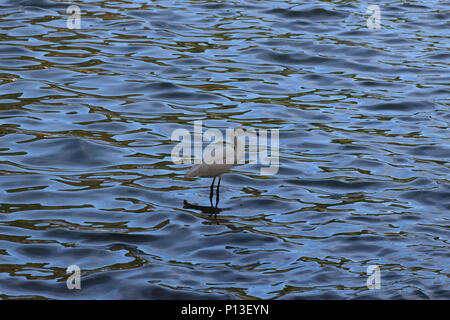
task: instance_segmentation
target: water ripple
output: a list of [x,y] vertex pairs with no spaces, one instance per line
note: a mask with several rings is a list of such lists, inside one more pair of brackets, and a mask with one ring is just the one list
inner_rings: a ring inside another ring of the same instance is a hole
[[[78,4],[81,10],[81,29],[67,29],[67,4],[49,0],[7,0],[0,4],[0,278],[0,299],[353,299],[449,299],[449,255],[450,165],[448,78],[448,4],[441,1],[420,2],[380,1],[381,29],[367,28],[366,2],[327,2],[183,1],[88,1]],[[185,166],[173,164],[171,133],[180,128],[191,131],[194,120],[203,120],[204,127],[225,129],[239,124],[255,128],[280,129],[280,171],[274,176],[260,176],[258,164],[236,167],[222,179],[219,212],[209,213],[209,179],[184,179]],[[72,263],[81,267],[82,290],[67,290],[66,269]],[[381,267],[382,290],[369,290],[366,285],[368,265]]]

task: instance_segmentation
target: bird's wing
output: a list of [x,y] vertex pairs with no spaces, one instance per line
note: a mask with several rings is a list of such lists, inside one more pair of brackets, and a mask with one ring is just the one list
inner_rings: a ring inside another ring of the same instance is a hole
[[192,167],[185,173],[185,177],[193,177],[197,175],[197,172],[202,164],[197,164]]

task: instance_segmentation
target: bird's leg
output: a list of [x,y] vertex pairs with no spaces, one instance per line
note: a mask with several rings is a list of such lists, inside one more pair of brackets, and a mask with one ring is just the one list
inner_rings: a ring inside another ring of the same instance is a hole
[[215,178],[214,176],[210,189],[210,199],[211,207],[213,206],[212,202],[213,194],[213,188],[216,176]]
[[221,176],[219,176],[219,179],[216,191],[216,203],[215,207],[217,208],[217,207],[219,200],[219,189],[221,180]]

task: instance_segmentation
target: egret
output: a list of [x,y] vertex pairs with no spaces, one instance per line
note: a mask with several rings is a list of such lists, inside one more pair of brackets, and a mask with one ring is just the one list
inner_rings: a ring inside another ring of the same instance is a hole
[[223,156],[223,161],[220,163],[213,163],[208,156],[203,158],[201,163],[195,165],[186,172],[185,177],[212,177],[213,179],[210,188],[210,202],[212,207],[212,203],[214,184],[217,177],[218,177],[218,182],[216,192],[216,208],[219,200],[219,189],[222,176],[225,173],[238,163],[240,156],[237,149],[238,141],[238,137],[242,134],[244,134],[247,130],[241,126],[237,126],[239,127],[234,128],[232,136],[232,147],[234,151],[234,156],[233,163],[226,163],[226,153],[224,149]]

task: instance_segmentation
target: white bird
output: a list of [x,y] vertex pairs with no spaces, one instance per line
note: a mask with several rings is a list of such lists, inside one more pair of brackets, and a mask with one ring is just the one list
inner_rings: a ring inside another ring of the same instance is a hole
[[238,163],[240,154],[238,154],[237,146],[238,144],[238,136],[248,131],[244,128],[240,126],[234,128],[232,136],[233,139],[232,143],[232,147],[234,151],[234,158],[233,163],[226,163],[226,153],[224,147],[223,157],[223,161],[220,163],[214,163],[211,161],[211,157],[204,157],[201,164],[196,164],[186,172],[185,177],[214,177],[210,188],[210,201],[212,207],[213,188],[216,177],[219,177],[219,179],[216,191],[217,196],[216,201],[216,205],[217,207],[219,196],[219,189],[222,176],[225,173]]

